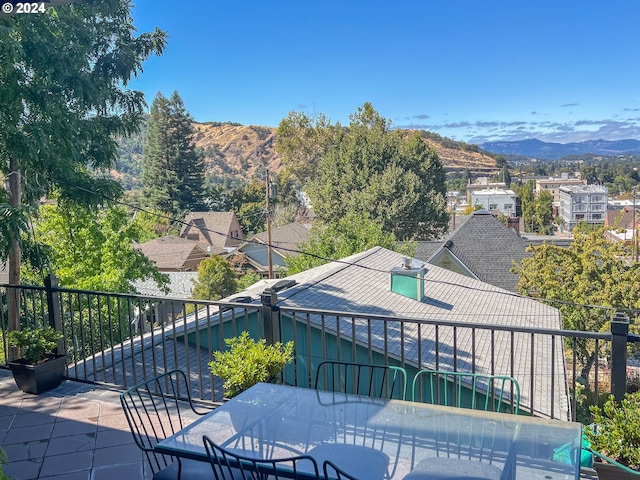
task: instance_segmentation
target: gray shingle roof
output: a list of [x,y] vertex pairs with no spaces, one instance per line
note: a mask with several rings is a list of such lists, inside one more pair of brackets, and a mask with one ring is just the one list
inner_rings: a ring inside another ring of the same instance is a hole
[[504,224],[487,211],[477,211],[467,221],[450,235],[442,248],[447,249],[471,271],[479,280],[513,292],[517,292],[518,275],[511,272],[514,262],[519,263],[530,255],[526,251],[527,243],[516,233],[512,230],[507,228]]
[[[403,255],[378,247],[289,277],[298,284],[277,294],[280,309],[291,307],[347,312],[349,316],[359,314],[381,315],[447,322],[534,328],[558,330],[561,325],[560,313],[557,309],[488,284],[433,265],[427,265],[424,290],[426,298],[420,302],[389,291],[389,270],[400,265]],[[459,355],[457,369],[464,370],[472,366],[466,364],[468,356],[475,349],[476,372],[490,372],[494,368],[495,373],[515,376],[522,389],[521,405],[528,407],[534,398],[534,412],[544,416],[551,416],[551,403],[555,405],[555,416],[568,418],[569,404],[566,392],[567,379],[561,336],[553,339],[549,336],[536,335],[532,343],[531,334],[497,330],[493,335],[487,330],[463,328],[438,327],[440,355],[440,369],[453,370],[452,357],[442,353],[456,344]],[[404,323],[402,330],[393,331],[393,325],[387,324],[390,341],[385,345],[384,323],[373,322],[371,337],[374,349],[400,356],[404,347],[404,358],[407,363],[426,368],[435,368],[434,340],[436,335],[434,326],[422,325],[420,336],[422,340],[422,358],[418,359],[418,337],[417,324]],[[263,291],[268,283],[260,282],[239,294],[255,297]],[[365,345],[369,338],[368,325],[363,324],[356,335]],[[324,327],[330,330],[336,328],[335,317],[326,316]],[[341,331],[352,331],[346,315],[341,322]],[[511,353],[515,351],[513,370],[511,372]],[[531,367],[533,362],[535,372],[532,380]],[[320,318],[314,320],[320,325]]]

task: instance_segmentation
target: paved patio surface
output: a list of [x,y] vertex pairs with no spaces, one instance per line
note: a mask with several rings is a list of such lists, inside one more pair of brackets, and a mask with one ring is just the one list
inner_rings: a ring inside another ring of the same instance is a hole
[[0,369],[0,445],[7,453],[9,464],[5,465],[4,472],[16,480],[44,479],[87,480],[110,480],[151,479],[152,475],[141,451],[135,444],[119,401],[120,391],[72,381],[64,381],[58,388],[41,395],[26,394],[17,389],[10,370]]

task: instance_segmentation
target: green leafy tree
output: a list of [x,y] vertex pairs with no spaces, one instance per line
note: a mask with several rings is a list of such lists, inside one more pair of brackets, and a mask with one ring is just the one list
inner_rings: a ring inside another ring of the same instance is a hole
[[237,276],[230,263],[220,256],[215,255],[210,258],[202,261],[199,266],[197,280],[192,291],[192,298],[202,300],[218,300],[228,296],[236,292],[238,287],[238,281]]
[[534,192],[535,188],[535,180],[529,180],[526,184],[515,186],[514,189],[521,202],[521,208],[525,231],[532,233],[536,231],[536,221],[535,214],[536,212]]
[[[11,195],[8,203],[0,204],[0,216],[12,220],[12,225],[0,232],[9,237],[0,241],[0,258],[9,257],[9,282],[20,283],[20,233],[28,224],[23,203],[33,205],[45,194],[56,187],[62,199],[71,198],[82,203],[97,204],[121,193],[122,189],[116,181],[92,175],[94,170],[109,169],[115,162],[117,146],[115,139],[117,135],[129,135],[137,130],[146,105],[142,93],[128,88],[129,80],[142,71],[142,64],[150,55],[162,53],[166,43],[166,34],[157,28],[152,32],[135,35],[130,2],[123,0],[103,0],[89,2],[83,1],[48,9],[45,14],[0,16],[0,155],[0,172],[9,178]],[[18,330],[17,299],[9,295],[9,327]]]
[[316,216],[327,223],[351,214],[369,218],[380,223],[385,232],[394,232],[399,239],[417,238],[428,239],[439,235],[446,230],[448,223],[446,208],[445,173],[436,152],[424,140],[418,132],[411,134],[390,128],[390,122],[378,114],[370,103],[365,103],[351,118],[350,125],[340,140],[331,144],[319,163],[314,178],[308,183],[308,191]]
[[139,235],[138,242],[143,243],[158,237],[167,235],[171,233],[179,233],[179,228],[171,225],[168,216],[158,211],[149,211],[137,210],[133,219],[134,224],[139,228]]
[[174,92],[169,100],[159,92],[152,105],[148,125],[147,138],[143,160],[143,193],[149,206],[175,217],[181,217],[188,211],[203,210],[205,197],[204,182],[204,164],[202,156],[195,148],[194,139],[195,133],[191,117],[178,93]]
[[[562,312],[563,328],[586,331],[608,331],[612,310],[589,307],[593,305],[625,309],[638,309],[640,305],[640,291],[637,287],[640,281],[640,264],[629,265],[625,260],[622,247],[618,244],[609,242],[603,236],[605,228],[589,229],[583,228],[580,223],[574,230],[574,240],[568,248],[564,248],[548,244],[530,247],[531,257],[522,260],[521,266],[516,269],[520,276],[518,286],[520,293],[563,302],[556,305]],[[585,380],[589,378],[589,372],[598,354],[593,341],[578,340],[577,351],[582,367],[581,375]]]
[[324,224],[316,222],[311,229],[311,237],[309,241],[298,246],[304,254],[286,257],[287,270],[289,275],[310,269],[328,262],[327,258],[335,260],[378,246],[410,255],[414,246],[410,243],[403,245],[398,244],[393,233],[384,232],[380,223],[354,214],[349,215],[334,222]]
[[542,190],[537,196],[535,200],[535,218],[537,226],[537,233],[549,235],[553,233],[553,214],[552,210],[553,196],[548,190]]
[[[40,217],[35,226],[35,236],[44,248],[39,250],[50,269],[58,278],[62,287],[109,292],[136,293],[133,282],[137,280],[153,279],[162,287],[168,284],[167,276],[159,272],[155,264],[134,247],[132,243],[140,238],[141,229],[132,222],[124,208],[113,207],[102,210],[84,208],[73,203],[64,202],[57,205],[46,205],[40,208]],[[25,277],[37,283],[42,283],[41,273],[25,266]]]
[[322,114],[316,114],[310,117],[302,113],[293,111],[281,121],[277,131],[277,139],[276,150],[283,158],[283,162],[288,172],[292,175],[303,185],[314,178],[322,159],[332,145],[340,142],[344,132],[340,124],[332,125],[328,118]]

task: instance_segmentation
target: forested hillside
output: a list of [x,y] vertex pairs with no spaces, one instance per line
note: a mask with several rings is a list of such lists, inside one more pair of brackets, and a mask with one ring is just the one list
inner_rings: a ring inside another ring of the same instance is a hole
[[[219,182],[227,182],[249,179],[262,172],[267,168],[276,173],[282,169],[282,158],[275,152],[277,128],[252,125],[246,126],[237,124],[216,122],[200,123],[195,122],[194,126],[196,131],[196,146],[204,153],[207,176],[213,177]],[[482,152],[477,146],[453,141],[434,133],[423,131],[422,135],[427,143],[437,151],[447,171],[456,171],[469,169],[472,173],[479,174],[493,173],[497,170],[495,160],[492,156]],[[113,176],[121,180],[126,189],[137,189],[141,187],[141,163],[146,135],[146,122],[138,135],[119,140],[119,158],[117,166],[112,172]]]

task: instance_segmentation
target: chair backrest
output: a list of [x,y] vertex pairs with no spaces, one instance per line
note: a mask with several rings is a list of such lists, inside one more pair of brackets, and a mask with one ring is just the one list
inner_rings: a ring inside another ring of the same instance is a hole
[[308,455],[303,455],[285,458],[271,459],[258,459],[253,457],[237,454],[218,445],[205,435],[203,441],[213,472],[215,480],[255,480],[265,478],[277,480],[284,478],[299,478],[298,473],[304,472],[304,478],[322,480],[317,464],[314,458]]
[[355,476],[350,475],[330,461],[326,460],[323,465],[323,472],[326,480],[358,480]]
[[323,361],[318,365],[314,388],[336,392],[364,395],[372,397],[385,398],[391,398],[404,400],[406,396],[407,376],[406,371],[400,367],[384,365],[361,364],[339,361]]
[[520,388],[517,380],[510,376],[460,372],[450,372],[424,369],[418,372],[415,376],[412,383],[412,401],[489,411],[505,412],[519,414]]
[[130,388],[119,396],[130,428],[136,443],[145,453],[151,468],[154,474],[166,467],[174,461],[172,457],[159,454],[154,451],[155,444],[172,435],[191,422],[184,417],[188,410],[198,415],[202,414],[195,409],[191,400],[186,374],[179,370],[172,370]]

